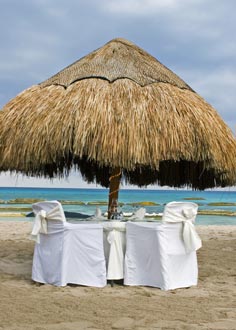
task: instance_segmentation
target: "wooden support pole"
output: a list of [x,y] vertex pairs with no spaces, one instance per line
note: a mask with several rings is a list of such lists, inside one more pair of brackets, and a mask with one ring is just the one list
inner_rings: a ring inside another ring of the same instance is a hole
[[117,167],[113,169],[111,176],[109,179],[110,183],[109,188],[109,194],[108,213],[108,219],[112,218],[111,217],[111,213],[113,212],[117,212],[117,208],[116,210],[111,209],[114,207],[115,208],[118,206],[114,204],[118,201],[119,188],[121,176],[121,168],[119,167]]

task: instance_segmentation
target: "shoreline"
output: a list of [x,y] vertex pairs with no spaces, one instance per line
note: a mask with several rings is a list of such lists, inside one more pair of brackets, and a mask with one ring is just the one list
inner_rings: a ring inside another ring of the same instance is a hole
[[[8,206],[4,208],[0,206],[0,217],[14,216],[18,217],[19,216],[27,216],[27,214],[32,213],[32,208],[28,208],[22,207],[23,208],[16,207],[12,207]],[[223,210],[198,210],[198,215],[220,216],[236,217],[236,212]],[[146,217],[156,217],[160,218],[162,214],[163,213],[150,212],[152,213],[146,212]],[[126,217],[127,217],[133,213],[131,212],[124,212],[125,216]],[[88,204],[91,205],[102,206],[105,204]],[[70,204],[73,205],[78,205],[76,204]],[[65,205],[67,204],[63,204],[61,205]],[[64,210],[67,211],[69,210]],[[77,212],[80,213],[82,212]]]

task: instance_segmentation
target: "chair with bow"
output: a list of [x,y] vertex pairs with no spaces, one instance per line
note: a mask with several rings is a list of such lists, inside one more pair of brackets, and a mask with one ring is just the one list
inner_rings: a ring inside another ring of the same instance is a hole
[[32,207],[35,214],[35,218],[31,235],[32,239],[35,240],[35,245],[32,270],[32,278],[35,282],[52,284],[58,286],[64,286],[69,283],[89,286],[102,287],[106,285],[106,269],[103,245],[103,229],[102,225],[93,223],[89,224],[76,224],[67,222],[61,204],[57,201],[46,201],[33,204]]
[[162,218],[162,222],[165,224],[172,223],[172,224],[177,223],[182,223],[182,235],[185,247],[186,252],[189,253],[197,250],[201,248],[202,244],[201,240],[195,229],[194,223],[197,215],[198,205],[192,202],[170,202],[165,206]]
[[201,241],[195,230],[193,222],[196,216],[198,207],[195,203],[183,202],[173,202],[167,204],[163,214],[162,223],[127,223],[126,230],[126,247],[124,284],[129,285],[142,285],[158,287],[164,290],[168,290],[197,285],[198,273],[196,250],[201,247]]

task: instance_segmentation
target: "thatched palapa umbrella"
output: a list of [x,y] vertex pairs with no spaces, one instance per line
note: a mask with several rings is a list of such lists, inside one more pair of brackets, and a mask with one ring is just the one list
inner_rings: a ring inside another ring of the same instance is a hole
[[24,91],[4,106],[0,118],[0,170],[6,170],[22,172],[28,175],[52,177],[67,175],[73,166],[77,167],[87,182],[94,182],[110,188],[109,206],[112,198],[118,198],[119,181],[121,176],[129,183],[144,186],[155,183],[178,187],[187,186],[197,189],[236,184],[236,142],[231,131],[212,107],[175,74],[146,52],[129,41],[122,39],[114,39],[66,68],[47,80]]

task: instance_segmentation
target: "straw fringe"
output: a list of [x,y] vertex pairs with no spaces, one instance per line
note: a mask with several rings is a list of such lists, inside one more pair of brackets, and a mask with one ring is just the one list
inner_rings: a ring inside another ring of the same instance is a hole
[[[138,168],[148,167],[151,171],[158,171],[161,162],[170,160],[176,162],[185,161],[204,164],[203,169],[208,170],[212,169],[221,176],[222,181],[235,182],[236,144],[231,132],[214,109],[195,93],[186,89],[182,89],[162,83],[156,83],[143,87],[128,79],[120,79],[111,84],[107,81],[102,79],[89,79],[79,81],[65,89],[60,86],[34,86],[25,91],[7,104],[3,110],[1,118],[1,128],[0,167],[4,169],[19,170],[29,173],[35,172],[39,175],[47,175],[52,176],[69,171],[72,165],[79,163],[82,158],[95,163],[101,168],[105,167],[109,168],[119,166],[127,173],[127,178],[131,177],[128,172],[133,172]],[[54,164],[52,170],[50,174],[50,164]]]

